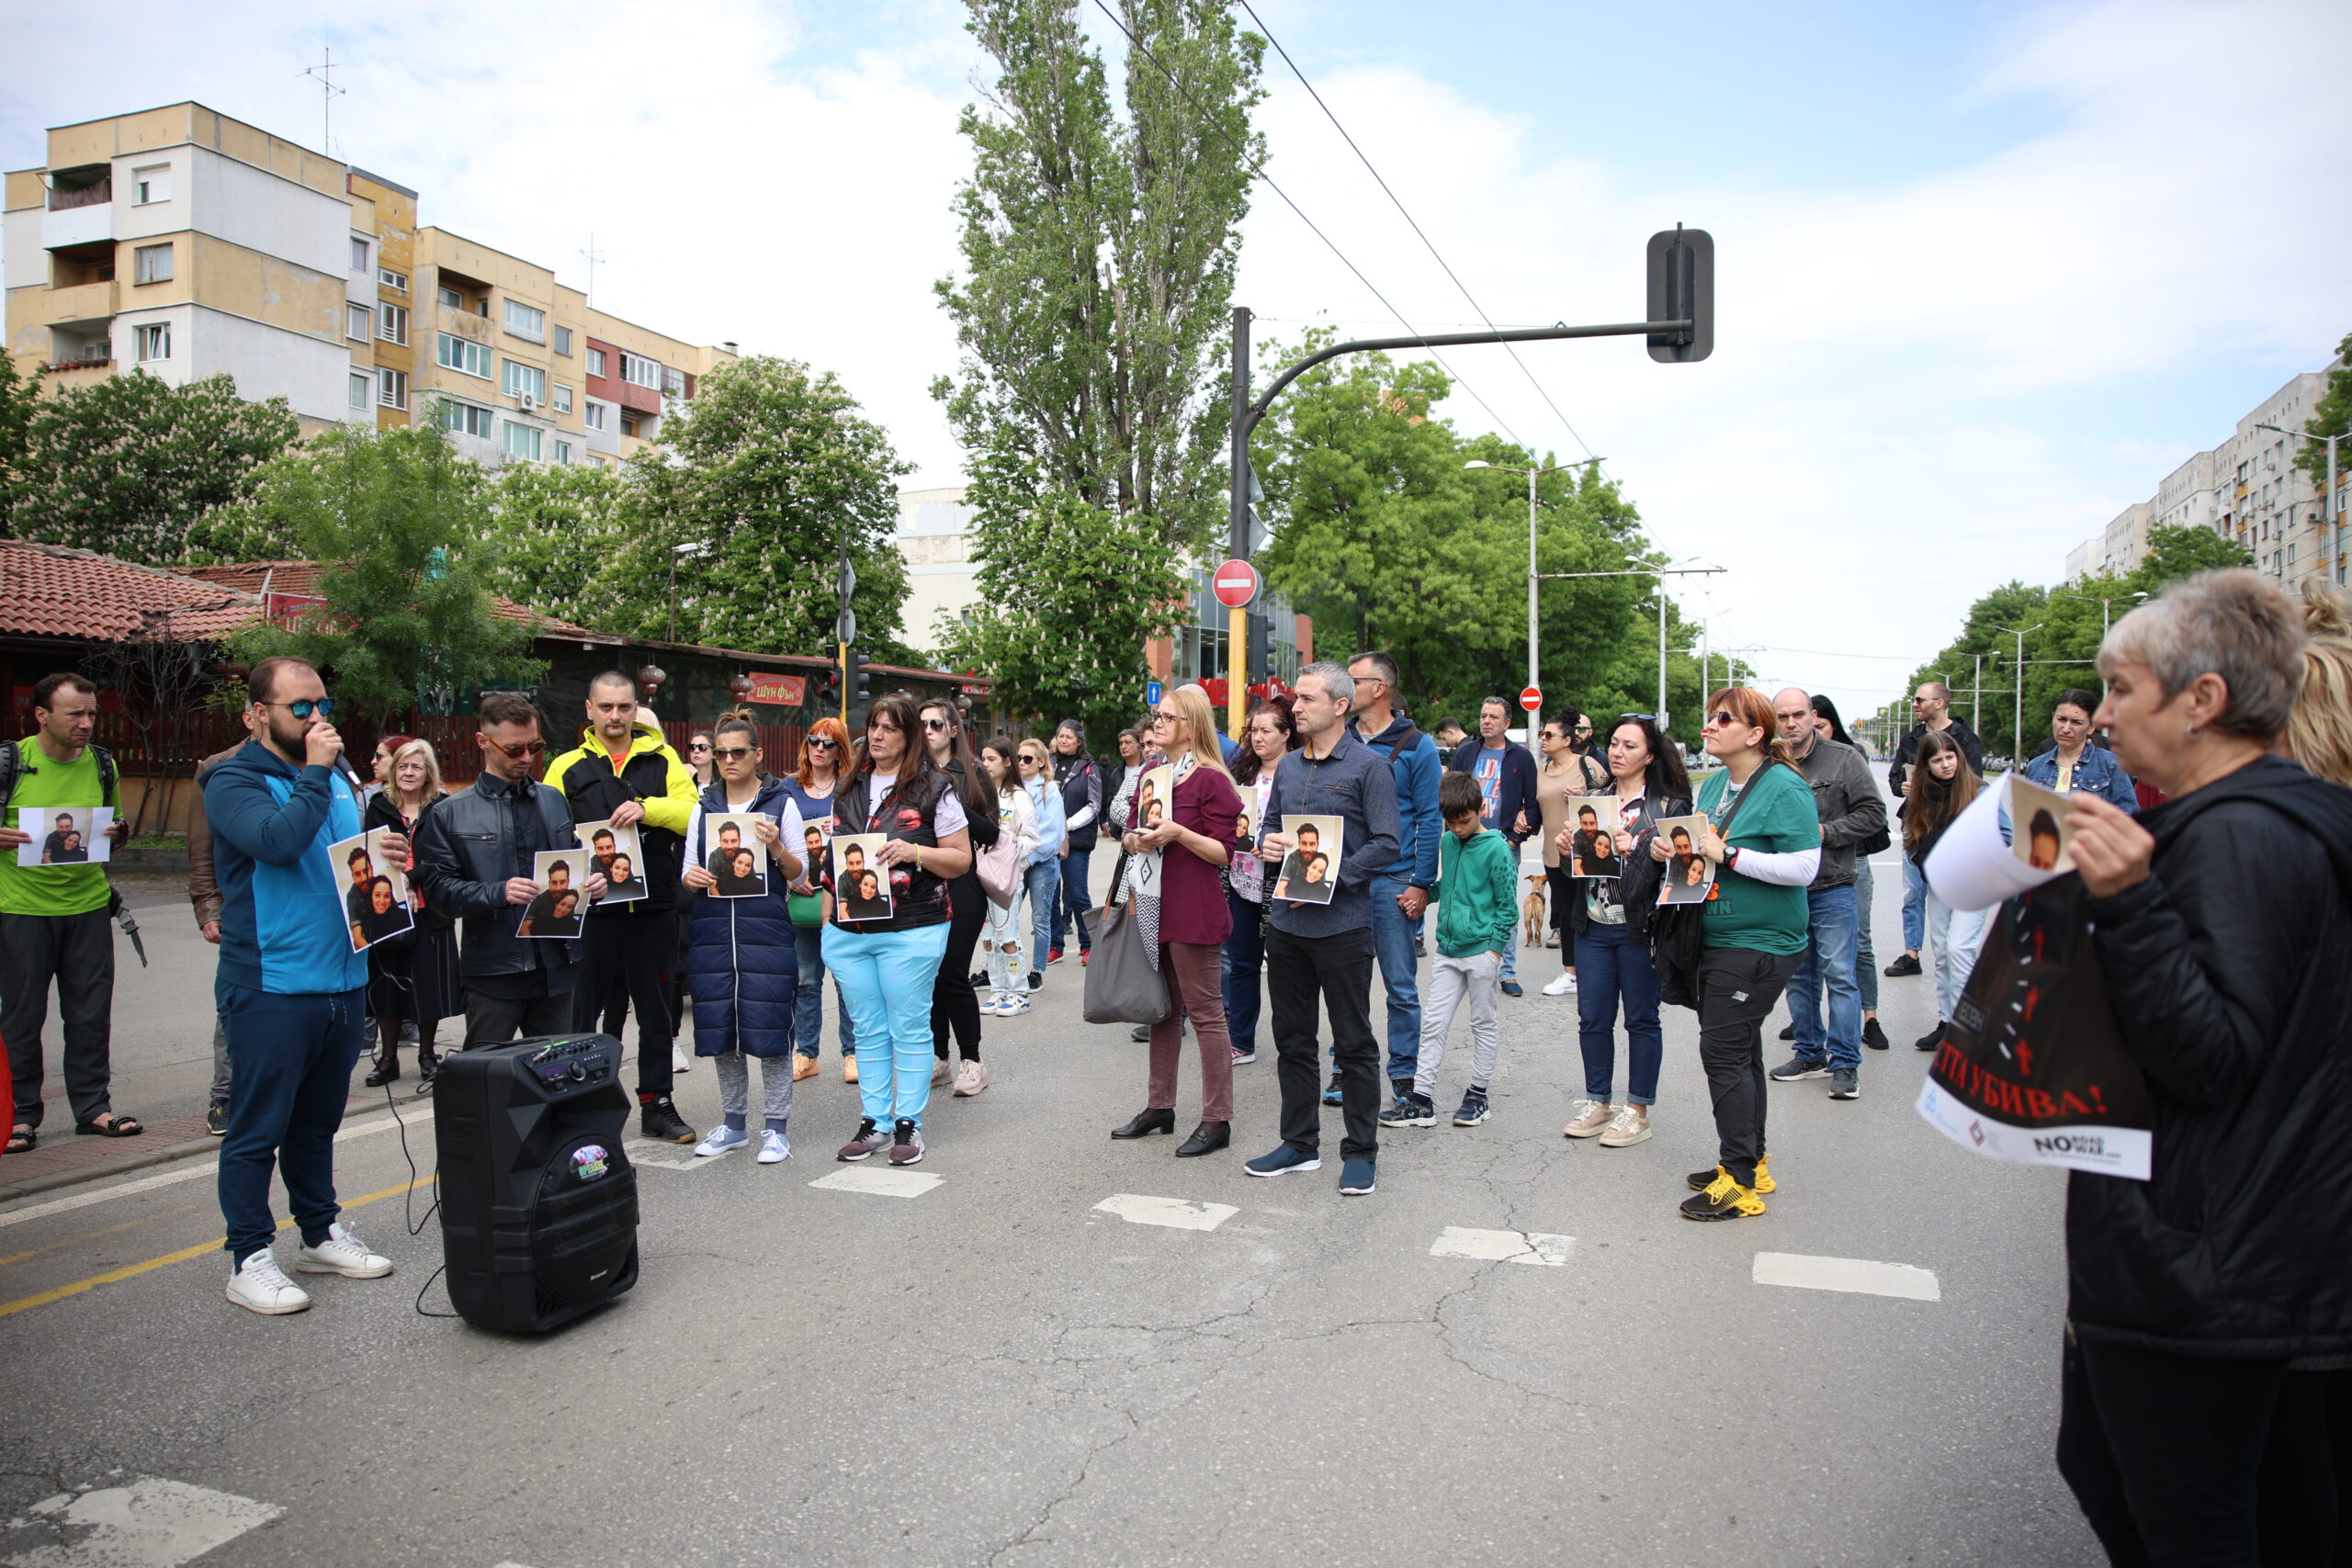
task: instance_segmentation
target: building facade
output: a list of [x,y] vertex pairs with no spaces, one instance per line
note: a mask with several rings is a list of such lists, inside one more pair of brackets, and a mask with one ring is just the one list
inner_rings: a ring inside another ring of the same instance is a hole
[[189,103],[50,130],[45,165],[7,174],[0,231],[7,277],[5,344],[22,370],[46,367],[52,388],[65,389],[136,368],[178,385],[226,371],[248,400],[285,396],[308,434],[343,423],[390,428],[432,419],[477,462],[617,463],[658,436],[668,399],[692,399],[699,378],[735,356],[733,348],[691,345],[597,310],[550,270],[437,228],[420,226],[418,192]]

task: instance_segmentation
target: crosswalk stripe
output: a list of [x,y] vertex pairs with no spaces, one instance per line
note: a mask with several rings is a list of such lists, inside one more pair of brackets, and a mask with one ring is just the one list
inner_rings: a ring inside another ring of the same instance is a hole
[[1564,1235],[1446,1226],[1429,1248],[1430,1256],[1548,1267],[1563,1267],[1573,1253],[1574,1238]]
[[811,1188],[899,1198],[916,1198],[942,1184],[944,1179],[929,1173],[903,1169],[852,1167],[809,1183]]
[[1939,1284],[1935,1272],[1917,1266],[1819,1256],[1759,1251],[1755,1256],[1751,1276],[1754,1283],[1834,1292],[1870,1294],[1928,1302],[1940,1301]]
[[[125,1483],[58,1495],[36,1505],[0,1531],[0,1560],[20,1568],[177,1568],[285,1513],[281,1507],[211,1489],[153,1477],[137,1477]],[[18,1551],[17,1540],[37,1532],[47,1538],[41,1544]],[[74,1539],[62,1539],[70,1529]]]
[[1114,1195],[1095,1206],[1095,1212],[1113,1214],[1129,1223],[1197,1231],[1212,1231],[1239,1212],[1235,1206],[1191,1200],[1125,1193]]

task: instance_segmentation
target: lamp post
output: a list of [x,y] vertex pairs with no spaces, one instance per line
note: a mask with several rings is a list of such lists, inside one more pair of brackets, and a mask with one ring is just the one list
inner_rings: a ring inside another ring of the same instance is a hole
[[2053,592],[2049,597],[2071,599],[2079,602],[2092,602],[2094,598],[2102,605],[2102,641],[2111,626],[2111,604],[2118,602],[2131,603],[2149,597],[2148,592],[2141,591],[2128,595],[2104,597]]
[[2011,760],[2012,772],[2021,766],[2023,750],[2022,726],[2022,640],[2024,636],[2048,623],[2037,623],[2032,626],[2018,628],[1996,625],[1996,629],[2014,635],[2017,639],[2016,664],[2013,681],[2013,746],[2015,753]]
[[2321,503],[2322,546],[2322,567],[2324,580],[2332,583],[2337,579],[2337,564],[2335,558],[2335,518],[2337,490],[2337,443],[2341,435],[2316,436],[2304,433],[2290,432],[2273,424],[2256,423],[2254,428],[2268,430],[2303,441],[2324,442],[2326,448],[2325,485]]
[[1527,477],[1529,518],[1528,532],[1529,558],[1528,574],[1528,686],[1540,689],[1538,664],[1538,600],[1537,522],[1538,511],[1537,480],[1541,476],[1602,462],[1604,458],[1594,457],[1578,462],[1544,468],[1517,468],[1492,464],[1481,458],[1465,462],[1464,469],[1484,469],[1523,474]]
[[677,561],[681,557],[693,558],[706,555],[711,547],[706,542],[687,542],[672,547],[669,563],[669,595],[668,640],[674,643],[676,639]]

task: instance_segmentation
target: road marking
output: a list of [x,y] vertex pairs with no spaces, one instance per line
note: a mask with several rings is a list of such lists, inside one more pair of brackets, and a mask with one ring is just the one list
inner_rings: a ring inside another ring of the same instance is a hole
[[944,1179],[932,1174],[903,1169],[851,1168],[811,1182],[813,1188],[908,1199],[918,1197],[941,1184]]
[[1940,1301],[1939,1284],[1934,1271],[1914,1266],[1828,1257],[1758,1251],[1755,1256],[1751,1280],[1758,1284],[1877,1295],[1929,1302]]
[[1564,1267],[1573,1251],[1574,1238],[1564,1235],[1445,1226],[1430,1249],[1430,1255],[1535,1266]]
[[1239,1212],[1238,1208],[1229,1205],[1189,1200],[1123,1193],[1115,1194],[1095,1206],[1095,1212],[1114,1214],[1129,1223],[1197,1231],[1212,1231]]
[[[217,1174],[218,1157],[199,1164],[98,1190],[80,1192],[0,1214],[0,1228],[61,1213],[70,1212],[103,1201]],[[339,1130],[334,1140],[338,1143],[397,1128],[401,1123],[388,1117]]]
[[[32,1517],[10,1521],[0,1540],[0,1559],[17,1568],[176,1568],[284,1514],[283,1508],[218,1491],[158,1478],[140,1477],[124,1484],[52,1497],[28,1509]],[[12,1550],[29,1530],[49,1538],[45,1543],[25,1551]],[[75,1539],[60,1540],[70,1529]]]
[[[124,1280],[177,1263],[209,1254],[225,1257],[225,1238],[202,1243],[152,1259],[114,1269],[62,1286],[0,1304],[0,1318],[83,1293],[100,1285]],[[419,1188],[430,1188],[434,1178],[426,1176],[353,1200],[344,1201],[338,1205],[345,1212]],[[294,1224],[289,1217],[278,1222],[277,1230],[284,1231]]]
[[648,1139],[626,1141],[624,1147],[633,1164],[680,1170],[706,1169],[721,1163],[722,1156],[702,1157],[694,1154],[691,1146]]

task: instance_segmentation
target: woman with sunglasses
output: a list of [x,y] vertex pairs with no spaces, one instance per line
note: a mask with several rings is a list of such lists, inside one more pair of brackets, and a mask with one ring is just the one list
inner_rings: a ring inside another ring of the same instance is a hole
[[1542,988],[1542,995],[1556,997],[1576,993],[1577,986],[1577,954],[1569,931],[1569,911],[1583,897],[1560,848],[1568,828],[1566,802],[1571,795],[1603,794],[1611,787],[1610,773],[1587,750],[1592,732],[1590,721],[1575,707],[1563,707],[1541,727],[1536,785],[1552,928],[1561,934],[1562,974]]
[[684,760],[695,778],[697,790],[707,789],[716,775],[714,766],[714,742],[711,733],[698,730],[690,737]]
[[[1713,889],[1702,908],[1702,945],[1696,983],[1702,1062],[1712,1090],[1720,1149],[1718,1165],[1688,1178],[1694,1195],[1680,1206],[1685,1217],[1707,1222],[1764,1213],[1763,1195],[1776,1190],[1766,1163],[1766,1084],[1760,1028],[1802,960],[1809,926],[1808,888],[1820,865],[1820,826],[1811,790],[1780,738],[1770,700],[1750,688],[1731,687],[1714,694],[1702,726],[1702,743],[1724,765],[1701,784],[1696,807],[1711,823],[1697,836],[1695,853],[1716,867]],[[1650,853],[1662,863],[1669,852],[1663,840],[1653,838]]]
[[884,833],[888,839],[872,860],[890,880],[891,913],[884,919],[848,922],[837,891],[823,936],[824,956],[866,1043],[860,1078],[865,1118],[837,1158],[861,1161],[888,1145],[893,1166],[913,1165],[925,1156],[922,1124],[932,1084],[931,1004],[952,920],[946,885],[972,864],[967,814],[952,775],[936,767],[920,738],[920,717],[912,698],[894,694],[875,700],[868,711],[864,755],[837,788],[833,813],[841,833]]
[[[834,829],[834,796],[849,748],[848,731],[839,719],[827,715],[810,725],[802,743],[797,769],[785,779],[786,792],[806,823],[818,828],[827,840]],[[823,984],[827,970],[822,950],[822,916],[809,921],[805,914],[794,921],[798,981],[797,992],[795,1081],[819,1075],[821,1052]],[[857,1083],[856,1030],[835,980],[837,1031],[844,1082]],[[807,899],[817,894],[820,865],[807,864],[790,890]]]
[[1068,833],[1063,794],[1053,776],[1046,743],[1033,738],[1021,741],[1017,761],[1022,784],[1030,797],[1038,830],[1038,845],[1023,863],[1023,880],[1030,901],[1033,960],[1024,988],[1032,994],[1040,989],[1048,958],[1052,916],[1060,897],[1060,856]]
[[[981,1009],[970,972],[974,953],[991,903],[979,881],[976,864],[948,882],[951,919],[947,947],[935,981],[932,1012],[934,1086],[948,1081],[948,1039],[953,1032],[958,1057],[952,1090],[956,1097],[977,1097],[989,1082],[980,1058]],[[949,774],[963,803],[974,850],[993,848],[999,833],[995,799],[970,745],[959,711],[945,698],[926,700],[920,710],[924,739],[933,765]]]

